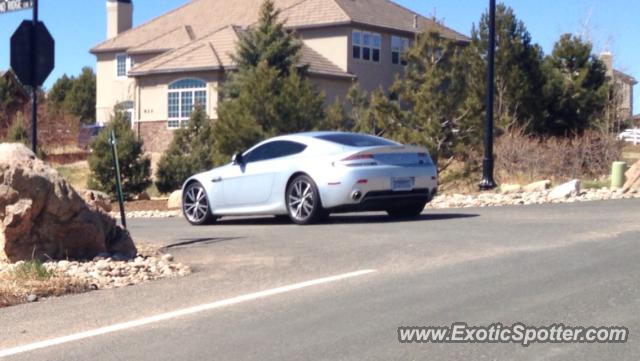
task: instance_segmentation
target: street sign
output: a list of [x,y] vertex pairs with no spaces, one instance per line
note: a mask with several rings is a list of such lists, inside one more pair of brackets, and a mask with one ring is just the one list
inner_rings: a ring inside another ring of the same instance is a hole
[[[52,71],[54,67],[54,40],[43,23],[38,21],[34,27],[32,21],[24,20],[11,37],[11,67],[21,82],[25,85],[35,87],[41,86]],[[37,39],[34,47],[32,39]],[[35,64],[31,63],[35,60]]]
[[0,0],[0,13],[23,10],[27,9],[32,8],[34,4],[34,0]]

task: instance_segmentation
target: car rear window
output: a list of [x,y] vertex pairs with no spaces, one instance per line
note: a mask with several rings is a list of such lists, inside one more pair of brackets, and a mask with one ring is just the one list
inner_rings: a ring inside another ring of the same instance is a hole
[[360,147],[383,146],[395,146],[399,144],[382,138],[369,135],[361,134],[348,134],[340,133],[338,134],[332,134],[320,135],[316,137],[316,138],[336,143],[341,145],[353,147]]

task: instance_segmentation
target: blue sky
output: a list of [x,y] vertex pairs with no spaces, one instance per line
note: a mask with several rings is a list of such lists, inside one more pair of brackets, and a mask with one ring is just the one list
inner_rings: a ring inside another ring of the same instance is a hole
[[[505,0],[506,4],[514,8],[517,16],[524,21],[534,40],[542,46],[546,53],[551,52],[554,43],[562,33],[584,34],[594,42],[594,51],[610,50],[614,55],[615,67],[640,79],[640,49],[637,45],[640,26],[637,21],[637,16],[640,12],[640,1],[622,0]],[[56,41],[56,68],[45,84],[48,88],[62,73],[77,74],[84,65],[95,66],[95,59],[87,50],[104,39],[106,31],[105,18],[106,9],[105,0],[40,0],[40,18],[45,22]],[[401,4],[424,15],[435,16],[457,31],[469,34],[473,23],[477,23],[481,14],[488,7],[488,0],[396,0]],[[0,15],[0,70],[9,67],[9,37],[21,21],[31,17],[30,10]],[[146,21],[182,4],[188,0],[134,0],[134,25]],[[635,101],[636,107],[640,106],[640,91],[636,91]]]

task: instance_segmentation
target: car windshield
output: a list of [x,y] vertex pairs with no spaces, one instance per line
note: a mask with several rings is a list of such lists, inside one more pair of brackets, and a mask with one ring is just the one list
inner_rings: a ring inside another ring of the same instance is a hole
[[328,134],[316,136],[316,138],[340,144],[341,145],[353,147],[360,147],[383,146],[396,146],[399,144],[382,138],[369,135],[359,134],[338,133],[336,134]]

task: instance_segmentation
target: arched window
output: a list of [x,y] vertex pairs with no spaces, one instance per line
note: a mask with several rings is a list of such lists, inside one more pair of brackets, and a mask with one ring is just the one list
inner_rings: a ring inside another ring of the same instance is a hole
[[118,104],[117,105],[118,109],[124,113],[130,125],[131,125],[134,118],[134,102],[132,101],[124,101]]
[[169,85],[168,96],[168,128],[178,128],[186,125],[193,110],[195,105],[202,106],[205,110],[207,106],[207,98],[206,83],[198,79],[189,78],[176,81]]

